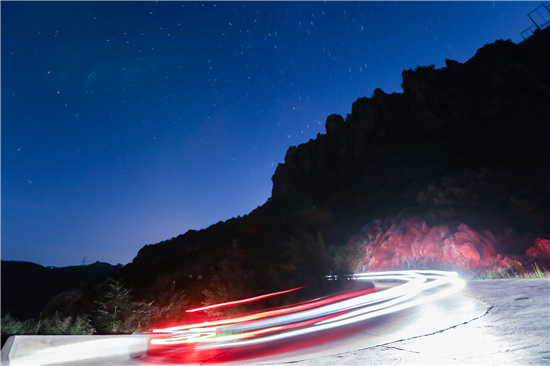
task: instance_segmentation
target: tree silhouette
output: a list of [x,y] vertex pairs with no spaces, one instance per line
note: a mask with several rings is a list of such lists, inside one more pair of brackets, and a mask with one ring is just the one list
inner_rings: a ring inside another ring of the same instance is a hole
[[113,279],[109,279],[105,291],[99,300],[93,301],[96,306],[94,313],[94,319],[96,327],[102,332],[115,334],[120,333],[131,333],[148,329],[151,316],[150,317],[152,303],[133,301],[130,294],[131,290],[127,288],[121,283]]

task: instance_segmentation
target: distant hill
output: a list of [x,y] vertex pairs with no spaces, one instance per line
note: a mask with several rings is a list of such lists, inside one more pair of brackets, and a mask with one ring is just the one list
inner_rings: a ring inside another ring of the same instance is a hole
[[55,296],[65,292],[74,294],[85,292],[95,285],[105,280],[109,276],[113,276],[123,265],[114,266],[107,263],[99,262],[88,265],[61,267],[45,267],[31,262],[13,261],[7,261],[1,260],[2,287],[1,308],[2,316],[9,314],[13,317],[23,320],[32,318],[37,319],[40,314]]

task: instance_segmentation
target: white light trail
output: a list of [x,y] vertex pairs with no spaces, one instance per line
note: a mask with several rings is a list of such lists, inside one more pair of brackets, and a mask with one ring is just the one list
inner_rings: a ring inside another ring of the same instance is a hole
[[195,350],[244,346],[283,339],[334,328],[388,314],[442,298],[460,290],[465,285],[456,272],[432,271],[394,271],[392,272],[362,273],[353,276],[352,280],[369,280],[374,282],[391,280],[404,283],[384,288],[378,287],[372,290],[364,290],[331,297],[301,305],[218,321],[207,322],[153,330],[153,334],[159,334],[158,338],[153,337],[149,343],[154,347],[170,346],[170,350],[177,345],[193,345]]

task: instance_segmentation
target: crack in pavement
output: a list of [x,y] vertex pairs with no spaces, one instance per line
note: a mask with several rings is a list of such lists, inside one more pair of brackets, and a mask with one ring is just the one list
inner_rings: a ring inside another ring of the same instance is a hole
[[[540,344],[536,344],[538,345],[534,345],[512,349],[508,349],[504,351],[499,351],[482,356],[483,357],[489,357],[494,355],[507,353],[509,352],[513,352],[525,349],[532,348],[540,346]],[[471,357],[466,358],[463,360],[470,360],[478,358],[481,358],[478,356],[473,356]]]
[[[332,355],[324,356],[325,357],[337,357],[348,353],[369,350],[375,349],[379,347],[382,347],[390,349],[395,349],[408,352],[414,353],[421,354],[420,352],[410,351],[396,347],[390,346],[390,345],[410,340],[429,336],[441,333],[455,328],[459,326],[464,325],[479,319],[487,315],[495,307],[490,305],[483,301],[471,296],[460,294],[464,296],[469,297],[481,302],[487,306],[488,306],[487,310],[481,315],[462,323],[457,324],[453,326],[431,333],[411,337],[389,342],[374,346],[363,348],[358,349],[354,351],[348,351]],[[279,364],[292,364],[301,362],[308,361],[308,359],[300,359],[302,360],[287,361]],[[362,333],[372,335],[372,334],[365,331],[361,332]],[[452,358],[448,358],[450,359],[459,361],[458,359]]]
[[[497,354],[501,354],[511,352],[513,352],[526,349],[533,348],[540,346],[540,344],[536,344],[538,345],[534,345],[523,347],[512,349],[508,349],[504,351],[500,351],[488,354],[483,356],[484,357],[489,357]],[[397,350],[421,355],[424,353],[420,352],[414,351],[401,348],[397,347],[383,345],[381,346],[370,347],[373,348],[383,348]],[[437,356],[438,357],[459,361],[473,360],[474,359],[479,358],[479,356],[473,356],[462,359],[457,358],[453,357]]]
[[222,355],[232,350],[234,348],[231,348],[211,358],[201,362],[200,365],[200,366],[204,366],[205,364],[205,363],[209,362]]
[[398,347],[384,346],[377,346],[373,348],[375,348],[380,347],[388,349],[393,349],[408,352],[412,353],[421,354],[421,352],[414,351],[403,349]]
[[[494,307],[481,300],[475,299],[481,302],[488,306],[487,310],[483,314],[479,316],[462,323],[460,323],[450,327],[430,333],[416,336],[393,341],[376,346],[364,348],[364,349],[375,348],[373,347],[383,346],[394,343],[406,341],[419,338],[433,335],[441,333],[455,328],[459,326],[467,324],[483,317],[487,315]],[[364,331],[361,333],[372,335],[374,334]],[[363,350],[362,348],[358,350]]]
[[[398,347],[382,346],[377,346],[372,348],[381,347],[388,349],[392,349],[416,354],[423,355],[423,353],[421,352],[414,351],[403,349]],[[437,356],[438,357],[446,359],[450,359],[452,360],[459,361],[459,359],[453,357],[449,357]]]

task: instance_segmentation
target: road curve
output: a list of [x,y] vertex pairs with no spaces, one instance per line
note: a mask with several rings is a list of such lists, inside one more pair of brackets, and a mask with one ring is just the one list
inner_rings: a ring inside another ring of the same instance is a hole
[[486,305],[473,299],[454,295],[464,285],[455,272],[429,271],[397,271],[391,272],[357,274],[354,280],[370,280],[376,284],[376,289],[348,293],[288,308],[231,319],[221,322],[194,324],[155,330],[148,352],[133,359],[149,364],[199,364],[222,363],[228,364],[289,362],[351,351],[437,331],[472,319],[483,314],[487,309]]

